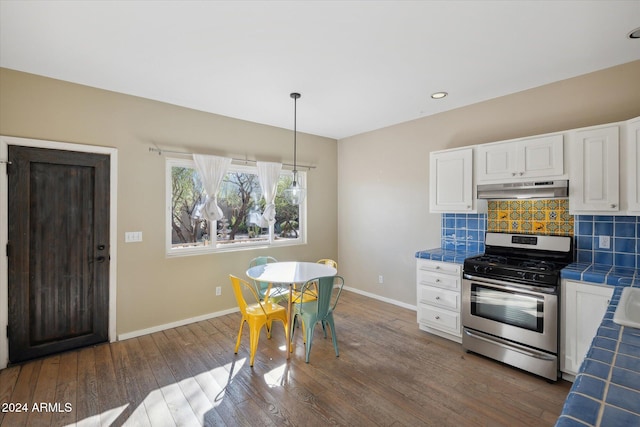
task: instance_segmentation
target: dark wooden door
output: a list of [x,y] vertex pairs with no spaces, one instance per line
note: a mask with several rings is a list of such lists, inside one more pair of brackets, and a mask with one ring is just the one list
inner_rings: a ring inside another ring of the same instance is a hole
[[108,341],[109,289],[109,185],[110,158],[106,155],[14,146],[9,146],[8,182],[9,186],[8,234],[9,358],[12,363],[101,342]]

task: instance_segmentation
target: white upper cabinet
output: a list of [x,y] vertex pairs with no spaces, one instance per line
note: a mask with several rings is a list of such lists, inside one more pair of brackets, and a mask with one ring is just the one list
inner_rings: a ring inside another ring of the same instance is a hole
[[638,169],[640,168],[640,117],[627,122],[627,152],[626,152],[628,172],[627,192],[628,198],[628,211],[636,213],[640,212],[640,173]]
[[429,181],[430,199],[430,212],[465,212],[469,213],[474,211],[473,182],[473,148],[435,152],[430,153],[430,177]]
[[571,159],[570,174],[570,213],[584,213],[615,212],[619,211],[619,125],[609,125],[601,127],[578,130],[572,133],[570,148]]
[[547,177],[556,177],[564,175],[563,138],[562,134],[553,135],[507,141],[480,145],[476,147],[477,157],[477,177],[479,182],[514,180]]

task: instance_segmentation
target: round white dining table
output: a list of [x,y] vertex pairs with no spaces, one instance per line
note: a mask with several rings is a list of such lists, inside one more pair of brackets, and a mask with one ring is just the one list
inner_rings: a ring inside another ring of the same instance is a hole
[[[292,324],[292,293],[294,284],[302,284],[308,281],[319,277],[334,276],[337,274],[337,270],[330,266],[321,263],[307,262],[294,262],[277,262],[260,265],[249,268],[246,273],[249,278],[259,281],[282,285],[288,285],[289,289],[288,310],[287,309],[289,330],[291,330]],[[287,360],[290,356],[291,342],[287,344]]]
[[310,262],[275,262],[256,266],[249,268],[246,272],[247,276],[255,280],[277,284],[285,284],[290,285],[304,283],[314,278],[329,276],[335,276],[338,271],[334,268],[325,264]]

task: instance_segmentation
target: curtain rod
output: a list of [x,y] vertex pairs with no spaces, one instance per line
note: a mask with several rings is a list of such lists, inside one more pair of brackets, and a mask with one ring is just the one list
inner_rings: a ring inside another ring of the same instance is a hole
[[[159,156],[165,153],[192,156],[194,154],[190,153],[177,151],[158,149],[160,148],[149,147],[149,152],[157,152]],[[232,161],[239,163],[251,163],[256,164],[257,162],[256,160],[233,158],[232,157]],[[299,167],[308,169],[308,170],[317,168],[314,166],[297,164],[296,166]],[[283,166],[295,167],[293,164],[286,163],[282,163]]]

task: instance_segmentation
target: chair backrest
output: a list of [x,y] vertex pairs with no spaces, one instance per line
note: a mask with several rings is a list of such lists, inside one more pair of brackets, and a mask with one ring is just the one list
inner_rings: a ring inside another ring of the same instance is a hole
[[264,312],[264,307],[263,307],[257,294],[252,285],[245,281],[233,275],[229,275],[230,279],[234,292],[235,297],[241,313],[245,316],[247,312],[247,308],[248,304],[246,300],[245,295],[250,299],[252,304],[254,303],[258,303]]
[[338,267],[337,262],[331,259],[321,259],[317,261],[317,263],[324,264],[332,267],[336,269],[336,271]]
[[[340,276],[326,276],[313,279],[305,283],[301,290],[303,300],[305,292],[311,292],[310,287],[317,286],[317,304],[312,304],[307,307],[313,306],[317,307],[317,312],[318,320],[323,320],[329,313],[335,309],[344,284],[344,279]],[[300,309],[301,313],[305,308],[305,304],[302,304]]]
[[[270,263],[274,263],[278,261],[275,258],[270,256],[260,256],[251,260],[249,264],[249,268],[260,265],[264,265]],[[255,287],[256,291],[263,297],[265,293],[269,286],[269,282],[255,281],[254,279]]]
[[264,265],[264,264],[277,262],[277,261],[274,257],[268,256],[260,256],[251,260],[249,264],[249,268],[260,265]]

